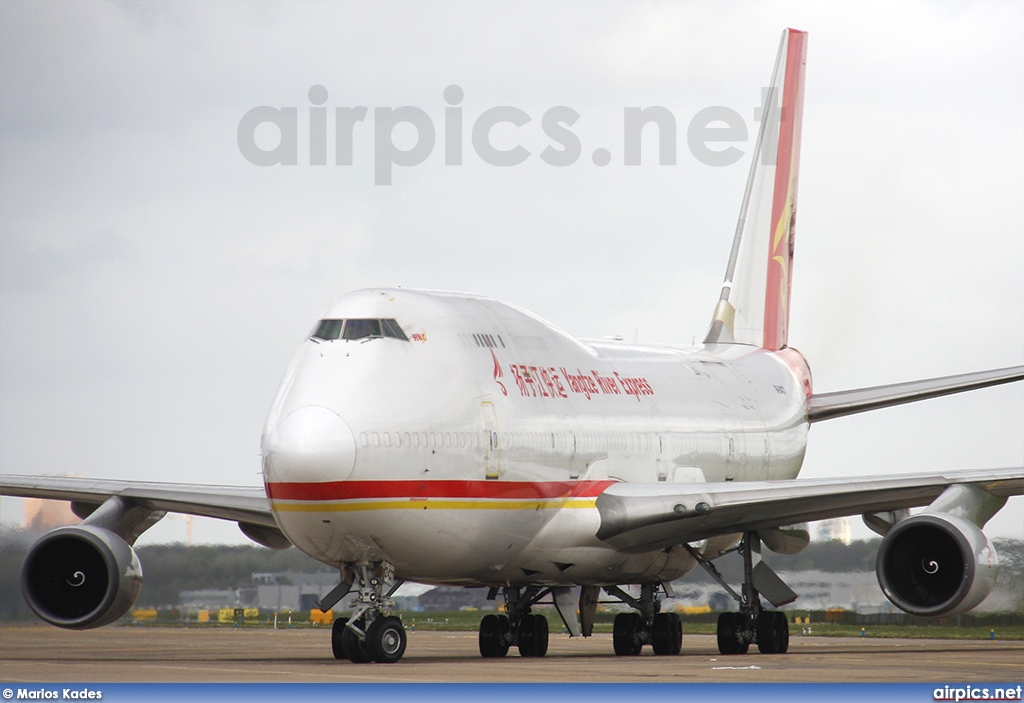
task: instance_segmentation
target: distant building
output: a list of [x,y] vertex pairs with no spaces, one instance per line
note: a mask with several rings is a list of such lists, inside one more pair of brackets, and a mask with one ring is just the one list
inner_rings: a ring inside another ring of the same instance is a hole
[[338,584],[338,575],[334,572],[303,573],[295,572],[281,572],[277,573],[257,573],[252,576],[256,594],[257,607],[278,612],[286,610],[310,610],[316,607],[321,597],[326,594]]
[[182,591],[179,596],[179,607],[186,613],[193,613],[203,610],[218,610],[222,608],[237,608],[254,607],[256,598],[253,589],[202,589],[200,590]]
[[[839,608],[850,611],[875,613],[889,611],[889,604],[882,593],[874,572],[829,572],[810,570],[793,572],[779,571],[779,577],[798,594],[797,600],[785,606],[784,610],[825,610]],[[714,610],[735,610],[735,601],[717,583],[691,583],[683,580],[673,583],[676,599],[668,607],[709,605]]]
[[[318,607],[320,599],[338,585],[338,573],[329,571],[309,573],[287,571],[283,572],[252,574],[252,586],[238,589],[207,589],[179,592],[179,607],[187,613],[224,608],[257,608],[265,612],[308,611]],[[418,598],[414,596],[400,596],[393,599],[397,609],[408,611],[419,610]],[[352,594],[335,605],[336,610],[346,610],[353,599]]]
[[488,588],[436,587],[421,594],[418,598],[419,607],[427,611],[454,611],[472,608],[480,610],[496,610],[499,604],[505,602],[501,600],[487,600]]
[[60,527],[77,524],[82,521],[71,511],[70,502],[33,498],[25,498],[24,503],[24,529],[34,532],[45,532]]
[[793,572],[779,572],[780,578],[800,596],[797,600],[786,609],[811,610],[825,610],[839,608],[850,611],[865,613],[889,612],[893,609],[882,592],[874,572],[828,572],[813,570]]
[[846,545],[850,544],[852,540],[852,533],[851,524],[849,518],[836,518],[818,522],[818,541],[826,542],[829,541],[838,541]]

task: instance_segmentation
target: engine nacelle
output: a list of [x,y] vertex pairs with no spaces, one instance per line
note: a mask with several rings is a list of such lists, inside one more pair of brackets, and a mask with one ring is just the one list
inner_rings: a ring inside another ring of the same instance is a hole
[[994,587],[998,571],[998,561],[994,547],[983,532],[974,524],[957,516],[944,513],[928,513],[915,516],[897,523],[882,542],[877,556],[876,571],[879,583],[887,598],[900,609],[917,616],[956,615],[973,609],[985,599]]
[[22,569],[21,584],[24,597],[31,609],[46,622],[68,629],[89,629],[109,624],[124,615],[134,603],[142,587],[142,570],[137,554],[121,537],[107,529],[86,525],[55,529],[41,537],[29,550]]

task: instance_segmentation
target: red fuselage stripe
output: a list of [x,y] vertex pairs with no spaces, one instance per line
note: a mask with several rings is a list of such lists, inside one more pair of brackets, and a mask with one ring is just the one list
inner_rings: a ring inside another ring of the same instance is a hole
[[393,498],[540,499],[582,497],[594,497],[603,492],[614,481],[528,482],[496,481],[458,481],[454,480],[414,481],[347,481],[306,483],[288,482],[266,483],[267,496],[274,500],[309,500],[314,501]]

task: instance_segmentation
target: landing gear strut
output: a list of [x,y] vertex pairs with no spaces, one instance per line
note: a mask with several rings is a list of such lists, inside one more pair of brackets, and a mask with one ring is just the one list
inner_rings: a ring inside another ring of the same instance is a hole
[[[549,592],[536,587],[518,588],[508,587],[503,589],[506,602],[506,614],[488,614],[481,621],[479,631],[479,647],[481,655],[486,658],[498,658],[506,656],[512,646],[517,646],[521,657],[543,657],[547,654],[549,637],[548,621],[543,615],[531,613],[531,607]],[[492,596],[497,594],[497,589],[492,589]]]
[[659,588],[671,596],[668,585],[656,583],[641,584],[641,598],[634,598],[617,586],[603,589],[610,595],[633,607],[639,612],[621,613],[616,616],[613,626],[613,645],[616,656],[636,656],[640,654],[643,646],[649,644],[657,655],[676,655],[680,653],[682,641],[682,621],[678,613],[660,613]]
[[335,619],[332,628],[332,653],[336,659],[347,659],[354,663],[394,663],[401,659],[406,648],[407,638],[402,622],[398,617],[385,615],[385,609],[394,606],[391,597],[403,582],[395,579],[393,567],[385,561],[343,565],[342,571],[343,583],[320,602],[320,609],[326,611],[354,588],[359,590],[351,617]]
[[[717,625],[717,642],[720,653],[724,655],[747,653],[751,644],[756,644],[760,653],[771,654],[788,652],[789,640],[788,620],[784,612],[767,610],[761,606],[761,594],[754,583],[760,581],[782,592],[782,598],[789,597],[784,594],[788,589],[763,562],[754,565],[753,555],[760,552],[760,540],[756,534],[748,531],[743,537],[738,547],[744,566],[744,576],[740,594],[726,583],[712,563],[691,549],[691,553],[699,562],[738,602],[740,611],[721,613]],[[776,601],[777,605],[784,604]]]

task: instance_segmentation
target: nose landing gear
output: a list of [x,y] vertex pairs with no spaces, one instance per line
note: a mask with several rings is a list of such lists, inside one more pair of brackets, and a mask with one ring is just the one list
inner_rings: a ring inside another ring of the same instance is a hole
[[403,582],[395,579],[393,566],[386,562],[369,562],[356,564],[345,564],[342,568],[342,583],[320,602],[320,610],[327,610],[349,593],[354,585],[358,590],[354,611],[350,618],[340,618],[334,621],[332,628],[332,653],[336,659],[347,659],[354,663],[395,663],[401,659],[406,649],[407,637],[403,624],[398,617],[386,615],[385,610],[394,606],[391,597]]

